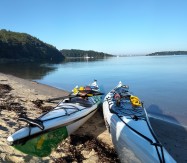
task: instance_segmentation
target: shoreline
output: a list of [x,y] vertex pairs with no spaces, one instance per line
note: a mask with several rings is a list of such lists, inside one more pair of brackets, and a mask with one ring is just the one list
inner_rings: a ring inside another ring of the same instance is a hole
[[[42,111],[34,105],[32,101],[40,100],[44,100],[50,98],[65,96],[70,94],[66,91],[43,84],[37,83],[37,82],[19,78],[14,76],[0,73],[0,84],[6,84],[13,88],[8,94],[7,92],[7,98],[11,96],[14,103],[19,103],[21,107],[23,107],[27,113],[28,117],[36,117],[40,115]],[[17,113],[14,111],[4,109],[0,109],[0,162],[37,162],[54,162],[54,160],[51,160],[51,157],[57,159],[64,156],[63,153],[59,153],[54,151],[50,157],[42,158],[38,158],[26,155],[19,152],[7,145],[6,140],[9,134],[13,132],[18,129],[17,122]],[[149,117],[150,122],[153,129],[158,138],[158,139],[177,162],[186,162],[187,160],[186,151],[187,153],[187,129],[181,126],[165,121],[151,117]],[[100,110],[73,134],[75,135],[90,135],[104,143],[112,149],[113,145],[109,134],[106,129],[101,111]],[[91,152],[85,151],[86,155],[91,156],[87,160],[87,162],[95,160],[96,163],[98,160],[97,152],[95,152],[92,149]],[[4,102],[0,95],[0,105]],[[57,105],[55,104],[51,104],[51,108]],[[49,106],[48,103],[43,106]],[[70,139],[68,137],[67,141]]]
[[1,73],[0,74],[1,78],[7,78],[7,82],[8,80],[12,81],[11,80],[14,82],[11,84],[16,84],[21,83],[19,84],[23,86],[22,87],[26,89],[30,89],[35,90],[36,95],[38,94],[36,93],[51,97],[60,96],[67,96],[69,93],[70,92],[60,89],[44,84],[39,83],[35,81],[30,80],[17,77],[12,75]]

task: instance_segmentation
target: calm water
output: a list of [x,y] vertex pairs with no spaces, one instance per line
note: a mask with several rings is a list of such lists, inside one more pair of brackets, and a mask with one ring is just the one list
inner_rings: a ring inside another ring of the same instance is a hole
[[187,125],[187,56],[159,56],[151,57],[141,56],[139,57],[119,57],[94,61],[85,60],[76,62],[72,61],[66,62],[59,64],[42,64],[42,65],[31,63],[33,64],[21,64],[9,63],[9,65],[5,64],[0,64],[0,71],[6,73],[10,73],[17,76],[38,81],[38,82],[50,85],[66,90],[71,91],[74,86],[79,85],[84,85],[91,82],[95,79],[97,79],[98,83],[101,87],[103,92],[107,93],[109,91],[117,85],[120,80],[125,84],[129,85],[131,91],[142,100],[149,114],[167,120],[183,125]]

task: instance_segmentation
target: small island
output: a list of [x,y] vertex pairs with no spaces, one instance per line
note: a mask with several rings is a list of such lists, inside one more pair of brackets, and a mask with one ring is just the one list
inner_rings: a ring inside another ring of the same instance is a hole
[[187,55],[187,51],[164,51],[162,52],[156,52],[149,54],[145,55],[148,56],[159,56],[172,55]]
[[97,52],[92,50],[87,51],[75,49],[69,49],[71,50],[66,49],[62,49],[64,50],[61,50],[62,55],[66,57],[67,58],[93,58],[97,59],[98,58],[113,57],[113,55],[101,52]]

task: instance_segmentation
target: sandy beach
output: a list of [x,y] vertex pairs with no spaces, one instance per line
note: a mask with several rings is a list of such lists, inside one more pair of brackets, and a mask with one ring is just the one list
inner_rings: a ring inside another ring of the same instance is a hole
[[[58,148],[48,157],[42,158],[33,157],[22,153],[14,149],[7,144],[6,140],[9,135],[17,130],[22,123],[17,123],[17,118],[18,114],[22,112],[26,112],[28,117],[34,118],[39,116],[43,112],[50,109],[57,104],[49,103],[45,102],[41,104],[38,102],[51,98],[65,96],[69,94],[68,92],[45,85],[32,81],[26,80],[13,76],[0,73],[0,162],[71,162],[85,162],[83,163],[92,162],[92,163],[99,162],[119,162],[119,161],[113,147],[110,136],[106,128],[103,120],[102,113],[100,110],[70,137],[60,144]],[[152,125],[154,131],[160,141],[177,162],[183,163],[187,162],[187,130],[184,128],[179,126],[159,120],[151,118],[150,121]]]

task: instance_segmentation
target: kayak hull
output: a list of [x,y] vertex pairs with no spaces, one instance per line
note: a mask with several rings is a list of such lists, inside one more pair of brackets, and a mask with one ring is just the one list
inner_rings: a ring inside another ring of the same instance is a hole
[[[130,163],[131,162],[135,163],[154,162],[156,163],[161,162],[166,162],[171,163],[175,161],[157,139],[150,125],[146,111],[143,107],[139,107],[134,108],[129,100],[126,99],[122,101],[120,106],[116,106],[116,102],[114,98],[114,94],[118,92],[122,86],[122,83],[113,90],[107,94],[104,100],[103,105],[103,109],[104,119],[110,132],[112,140],[121,162],[126,162]],[[126,92],[129,97],[130,92]]]
[[88,115],[84,117],[80,118],[75,122],[69,125],[60,127],[53,128],[47,132],[44,132],[39,135],[40,136],[36,135],[34,136],[28,140],[27,141],[21,140],[19,140],[25,143],[16,143],[13,147],[18,150],[26,154],[39,157],[44,157],[49,156],[53,149],[57,148],[58,144],[64,140],[70,135],[74,132],[81,126],[95,113],[97,109],[96,109]]

